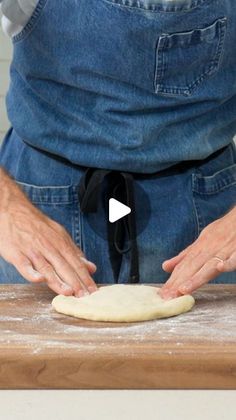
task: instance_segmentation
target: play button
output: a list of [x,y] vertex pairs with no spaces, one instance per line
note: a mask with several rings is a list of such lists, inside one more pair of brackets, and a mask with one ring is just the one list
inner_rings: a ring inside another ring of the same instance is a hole
[[137,236],[141,234],[145,229],[149,221],[151,213],[151,207],[148,196],[144,190],[140,185],[140,182],[134,181],[134,204],[127,203],[120,192],[121,190],[116,190],[114,195],[112,190],[110,193],[108,186],[104,183],[102,191],[98,198],[98,207],[96,212],[91,212],[84,214],[81,211],[81,222],[83,225],[83,231],[86,232],[87,237],[90,238],[92,231],[101,238],[107,242],[112,241],[113,244],[114,238],[108,238],[108,226],[111,231],[119,227],[119,225],[129,221],[128,218],[132,216],[135,217]]
[[116,222],[117,221],[122,218],[131,213],[131,208],[125,205],[119,201],[113,198],[109,199],[109,222],[112,223]]

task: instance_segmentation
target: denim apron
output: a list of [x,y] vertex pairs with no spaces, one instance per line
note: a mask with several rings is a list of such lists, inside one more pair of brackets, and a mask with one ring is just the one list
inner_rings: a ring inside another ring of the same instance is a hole
[[[10,71],[11,81],[6,100],[11,127],[5,137],[0,154],[0,164],[12,175],[34,204],[50,217],[65,226],[75,242],[99,268],[93,278],[99,283],[129,283],[132,252],[123,253],[120,261],[119,272],[115,275],[110,255],[109,242],[90,227],[86,213],[81,211],[80,188],[87,167],[132,174],[134,178],[135,216],[137,233],[147,210],[139,196],[139,186],[149,199],[150,206],[147,227],[135,237],[139,258],[139,282],[165,282],[169,275],[162,270],[161,265],[164,260],[175,255],[194,241],[205,226],[225,214],[236,202],[236,152],[233,137],[236,131],[236,56],[232,53],[236,40],[236,6],[234,0],[180,0],[176,1],[144,0],[69,0],[59,5],[55,0],[39,0],[32,16],[22,31],[13,38],[13,58]],[[0,259],[0,281],[19,282],[25,281],[10,264]],[[214,282],[236,282],[236,272],[221,274]],[[106,228],[104,211],[98,209],[96,219],[97,225]]]

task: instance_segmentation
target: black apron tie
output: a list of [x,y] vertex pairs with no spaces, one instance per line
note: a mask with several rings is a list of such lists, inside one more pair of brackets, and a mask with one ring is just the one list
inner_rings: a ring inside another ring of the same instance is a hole
[[[139,263],[137,242],[136,233],[135,204],[134,194],[133,175],[129,173],[100,169],[88,168],[81,180],[79,186],[79,200],[82,213],[95,213],[98,209],[98,203],[102,193],[102,187],[105,176],[108,182],[106,194],[108,203],[109,198],[114,198],[123,203],[132,209],[131,213],[124,217],[114,223],[110,223],[107,217],[107,235],[109,243],[109,255],[115,280],[117,283],[122,261],[123,254],[130,252],[130,271],[128,283],[139,283]],[[127,241],[127,246],[124,245]]]

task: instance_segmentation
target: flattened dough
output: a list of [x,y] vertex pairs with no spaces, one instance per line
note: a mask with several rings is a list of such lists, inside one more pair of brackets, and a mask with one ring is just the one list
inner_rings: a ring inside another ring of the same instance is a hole
[[116,284],[109,286],[102,286],[95,292],[89,295],[78,298],[73,296],[69,296],[59,295],[54,298],[52,302],[52,306],[57,312],[72,316],[89,320],[117,322],[130,322],[150,320],[158,318],[162,318],[174,316],[188,311],[192,308],[195,302],[194,298],[189,295],[182,296],[171,300],[164,300],[157,294],[158,288],[152,286],[142,285],[136,285]]

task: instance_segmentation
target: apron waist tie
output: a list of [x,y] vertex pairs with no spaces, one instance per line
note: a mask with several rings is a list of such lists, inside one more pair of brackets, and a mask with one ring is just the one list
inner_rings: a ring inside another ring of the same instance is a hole
[[[130,252],[130,270],[128,283],[139,283],[139,262],[136,232],[135,205],[134,194],[133,175],[127,172],[123,172],[99,169],[91,168],[87,168],[81,180],[79,186],[79,200],[82,213],[95,213],[98,208],[98,203],[101,196],[104,179],[106,178],[108,182],[108,192],[109,198],[114,198],[123,203],[132,209],[131,213],[124,217],[114,223],[110,223],[107,217],[107,235],[109,243],[109,255],[115,280],[118,281],[118,278],[123,254]],[[128,238],[128,246],[124,247],[125,238]]]

